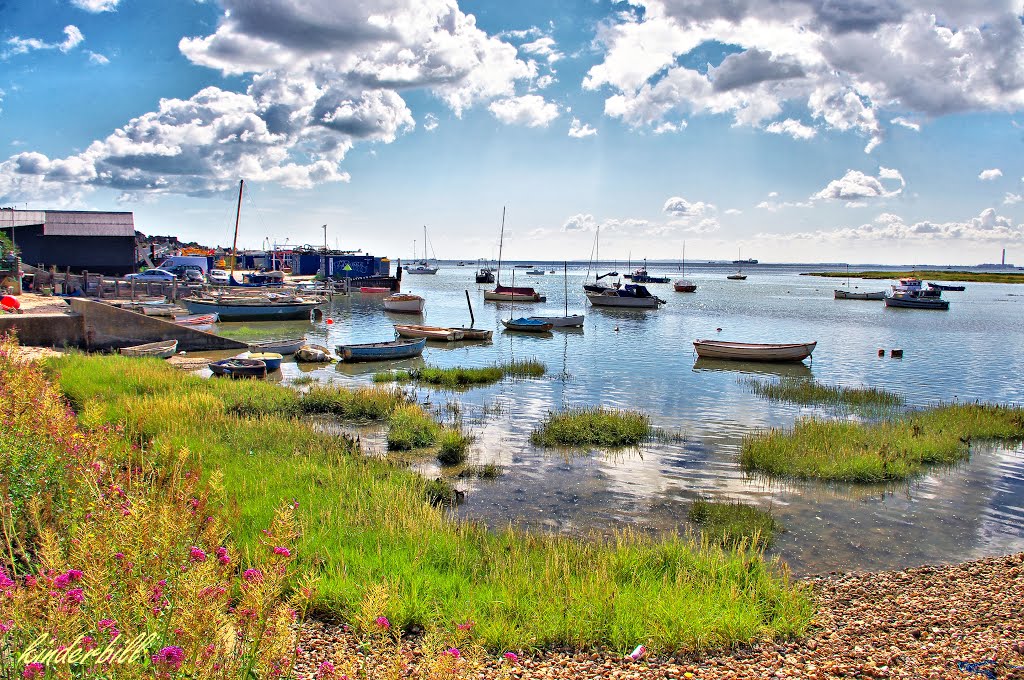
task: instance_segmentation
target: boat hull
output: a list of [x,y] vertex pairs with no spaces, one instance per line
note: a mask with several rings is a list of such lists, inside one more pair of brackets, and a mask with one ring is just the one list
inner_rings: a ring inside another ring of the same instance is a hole
[[838,300],[840,299],[861,300],[875,300],[879,301],[885,299],[885,291],[873,292],[854,292],[836,289],[834,291],[834,298]]
[[488,341],[492,339],[493,331],[482,329],[475,329],[472,328],[468,329],[460,329],[463,334],[463,339],[469,341]]
[[605,307],[647,309],[655,309],[659,306],[660,302],[658,297],[643,298],[614,295],[587,293],[587,297],[592,306]]
[[205,326],[215,324],[219,319],[217,314],[195,314],[197,315],[179,316],[174,317],[174,323],[185,326]]
[[940,298],[933,297],[929,298],[925,297],[909,297],[889,296],[885,298],[885,307],[934,310],[948,310],[949,306],[949,302]]
[[801,361],[811,356],[817,342],[803,343],[773,344],[742,343],[711,340],[697,340],[693,342],[697,354],[699,358],[744,361],[779,362]]
[[124,356],[147,357],[153,357],[165,359],[175,354],[178,344],[178,340],[149,343],[135,346],[120,348],[119,353]]
[[537,320],[551,324],[553,328],[565,328],[582,327],[584,323],[584,315],[561,316],[534,316],[528,317],[532,320]]
[[263,361],[268,372],[280,369],[283,357],[280,353],[268,352],[251,352],[247,358],[254,360]]
[[286,303],[274,303],[258,305],[248,304],[241,304],[237,305],[207,301],[186,299],[181,302],[191,314],[205,314],[216,313],[221,321],[247,321],[308,319],[313,309],[318,306],[320,302]]
[[422,314],[425,307],[425,299],[419,296],[403,295],[401,296],[391,296],[384,298],[383,302],[385,310],[396,313],[417,314]]
[[494,291],[484,291],[484,301],[511,302],[545,302],[547,297],[537,294],[501,293]]
[[684,292],[688,293],[695,292],[697,288],[696,284],[690,281],[686,280],[678,280],[673,284],[675,292]]
[[501,322],[506,329],[512,331],[535,333],[542,333],[550,331],[553,327],[552,323],[540,322],[530,319],[517,319],[515,320],[502,320]]
[[409,325],[395,325],[394,327],[397,334],[402,337],[407,338],[425,338],[428,340],[444,342],[452,342],[464,339],[464,333],[459,329],[440,327]]
[[249,343],[249,349],[253,352],[258,352],[277,353],[283,355],[288,355],[293,354],[306,343],[305,338],[294,338],[296,339],[274,340]]
[[737,274],[733,274],[735,275],[731,275],[727,276],[727,279],[732,280],[746,280],[747,276],[745,275]]
[[338,355],[346,362],[364,362],[394,360],[415,357],[422,354],[426,341],[425,337],[415,340],[399,340],[386,342],[349,345],[337,345],[336,350]]
[[208,366],[214,375],[222,376],[226,375],[235,378],[262,378],[266,377],[267,371],[267,365],[262,361],[251,359],[245,359],[233,358],[213,362]]

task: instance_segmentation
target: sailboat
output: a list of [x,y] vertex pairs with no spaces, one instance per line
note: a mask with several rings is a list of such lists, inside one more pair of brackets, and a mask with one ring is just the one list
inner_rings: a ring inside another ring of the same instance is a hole
[[740,247],[739,252],[739,256],[735,263],[740,265],[736,273],[727,276],[727,279],[732,280],[744,280],[748,277],[742,273],[742,250]]
[[497,266],[497,283],[493,291],[484,291],[484,301],[496,301],[545,302],[546,298],[531,287],[514,287],[514,279],[512,287],[500,285],[500,272],[502,257],[504,224],[505,220],[505,209],[503,208],[501,228],[501,234],[499,242],[499,254]]
[[601,293],[608,290],[620,287],[617,283],[612,286],[606,283],[601,283],[600,279],[610,276],[618,276],[618,272],[614,271],[598,275],[597,268],[599,264],[599,237],[600,225],[598,225],[595,232],[594,253],[594,257],[588,267],[587,279],[589,276],[592,265],[594,269],[595,278],[593,283],[584,283],[583,289],[587,292]]
[[584,322],[584,315],[580,314],[568,315],[567,265],[564,261],[564,281],[565,303],[564,316],[532,316],[528,319],[549,323],[556,328],[571,328],[582,327]]
[[[544,333],[553,329],[553,324],[549,322],[536,318],[526,318],[522,317],[517,319],[513,318],[515,296],[513,296],[509,319],[501,321],[506,330],[537,333]],[[513,285],[511,289],[515,290],[514,283],[515,273],[513,269],[512,280]]]
[[849,266],[847,263],[847,280],[845,289],[834,289],[834,298],[838,300],[843,299],[868,300],[884,300],[886,296],[885,291],[871,292],[853,292],[850,288],[850,283]]
[[[410,274],[437,274],[439,269],[436,264],[432,266],[427,259],[428,244],[427,235],[427,227],[424,225],[424,259],[406,267],[406,272]],[[414,261],[415,259],[415,241],[414,243]]]
[[[677,292],[695,292],[697,287],[696,284],[682,276],[681,278],[674,281],[674,290]],[[681,274],[685,274],[685,242],[684,240],[680,269]]]

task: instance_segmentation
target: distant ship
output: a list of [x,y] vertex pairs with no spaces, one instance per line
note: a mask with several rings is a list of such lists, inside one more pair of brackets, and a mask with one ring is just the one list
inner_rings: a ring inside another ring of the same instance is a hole
[[738,265],[754,265],[758,264],[758,259],[739,259],[734,261],[731,263]]

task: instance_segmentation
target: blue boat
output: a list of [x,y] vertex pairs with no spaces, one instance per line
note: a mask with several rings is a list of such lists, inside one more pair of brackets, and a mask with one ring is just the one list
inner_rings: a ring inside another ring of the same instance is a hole
[[524,318],[504,320],[501,321],[507,330],[540,333],[550,331],[553,327],[553,323],[540,319]]
[[343,361],[350,362],[379,361],[403,359],[420,356],[426,344],[426,337],[416,339],[401,339],[385,342],[343,345],[337,345],[336,351]]
[[280,369],[283,357],[280,353],[268,352],[250,352],[247,358],[264,362],[267,371],[270,372]]
[[308,319],[313,309],[322,303],[318,301],[283,301],[279,302],[238,300],[234,301],[221,301],[186,298],[179,301],[188,309],[190,314],[204,314],[217,313],[221,321],[252,321]]

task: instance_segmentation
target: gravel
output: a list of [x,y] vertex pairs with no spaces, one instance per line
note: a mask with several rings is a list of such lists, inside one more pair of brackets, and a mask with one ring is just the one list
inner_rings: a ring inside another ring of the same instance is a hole
[[[802,580],[812,588],[818,607],[814,621],[804,637],[787,643],[766,642],[747,647],[677,658],[645,657],[635,661],[619,654],[561,650],[522,654],[511,666],[512,678],[738,678],[1014,678],[1024,680],[1024,553],[945,566],[928,566],[890,572],[834,574]],[[366,653],[345,627],[314,621],[304,625],[298,669],[300,679],[310,677],[323,661],[334,662]],[[490,678],[509,673],[510,662],[499,655],[471,677]],[[368,667],[384,671],[384,662],[370,654],[360,658]],[[417,655],[413,655],[406,677],[415,678]]]

